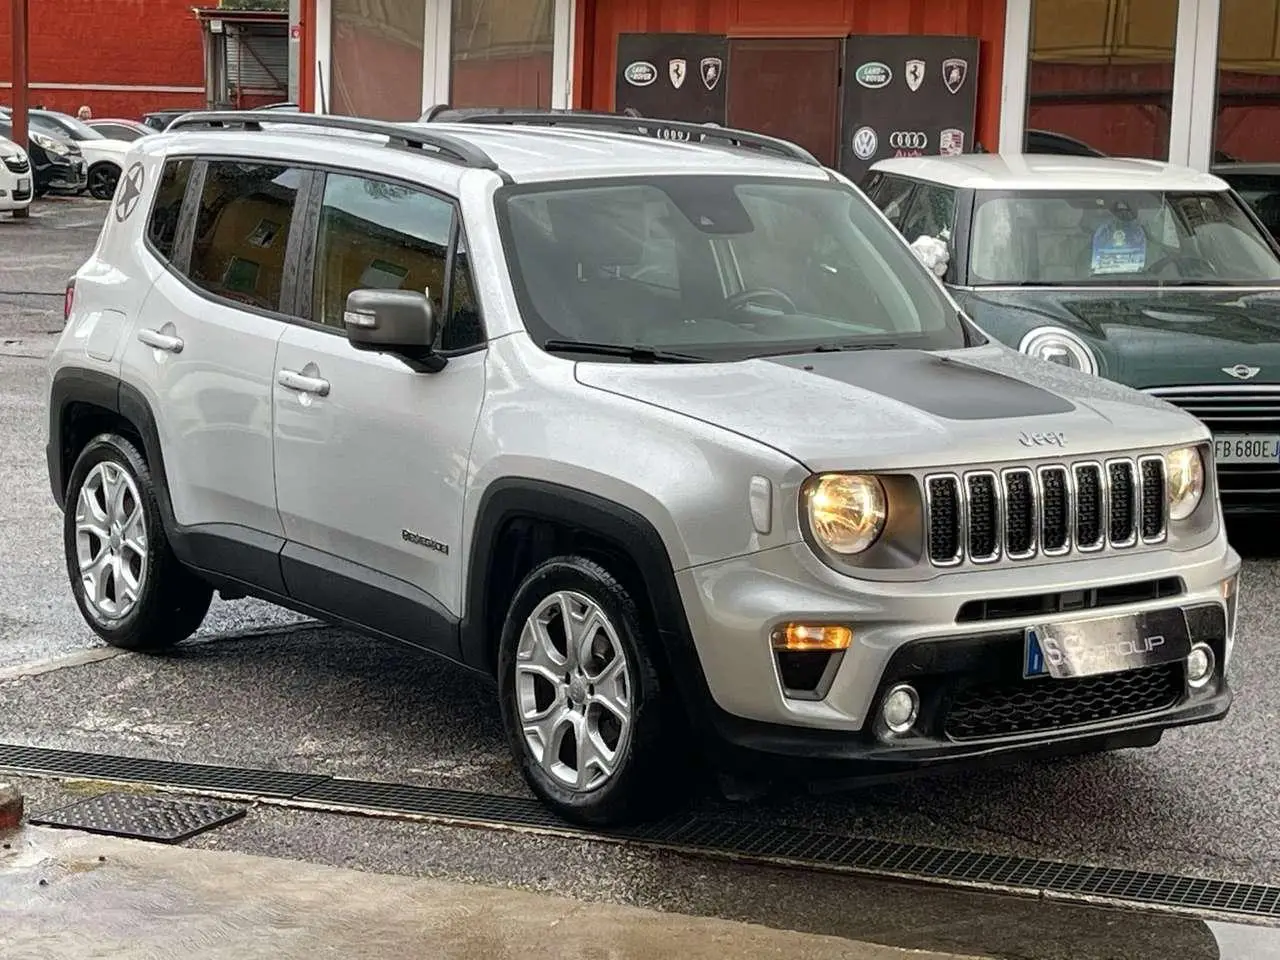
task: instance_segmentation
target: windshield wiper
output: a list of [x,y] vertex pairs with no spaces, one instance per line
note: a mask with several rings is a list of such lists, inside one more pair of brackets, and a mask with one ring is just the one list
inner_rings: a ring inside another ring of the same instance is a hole
[[899,349],[901,344],[894,342],[852,342],[850,343],[825,343],[809,348],[807,352],[838,352],[868,350]]
[[709,362],[706,357],[660,349],[642,344],[628,345],[599,342],[556,339],[544,341],[541,348],[552,353],[559,353],[619,357],[628,359],[633,362],[664,363],[682,363]]

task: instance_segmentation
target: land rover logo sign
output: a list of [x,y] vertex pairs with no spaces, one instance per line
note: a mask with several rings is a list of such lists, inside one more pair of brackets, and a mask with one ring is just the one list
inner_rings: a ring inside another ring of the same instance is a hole
[[892,80],[892,71],[884,62],[872,61],[861,64],[855,72],[855,78],[859,84],[868,89],[879,89],[888,85]]
[[[629,112],[637,116],[698,124],[713,123],[724,125],[727,119],[727,90],[730,80],[724,73],[731,68],[727,39],[724,35],[683,33],[621,33],[617,38],[612,110],[621,114]],[[674,137],[670,127],[654,126],[645,131],[651,136]],[[690,139],[686,133],[679,139]]]
[[968,61],[961,58],[948,58],[942,62],[942,67],[944,83],[949,92],[954,95],[963,87],[968,74]]
[[[936,35],[849,35],[844,40],[840,112],[841,122],[838,165],[841,173],[858,183],[878,160],[893,157],[934,156],[975,151],[976,98],[980,90],[979,38]],[[956,93],[949,92],[947,69],[952,83],[960,83]]]
[[868,160],[874,156],[878,148],[878,137],[874,129],[868,126],[863,126],[856,131],[852,139],[852,148],[855,155],[861,160]]
[[629,64],[624,71],[624,77],[629,84],[639,87],[645,87],[654,83],[657,77],[657,71],[654,65],[646,61],[637,61]]

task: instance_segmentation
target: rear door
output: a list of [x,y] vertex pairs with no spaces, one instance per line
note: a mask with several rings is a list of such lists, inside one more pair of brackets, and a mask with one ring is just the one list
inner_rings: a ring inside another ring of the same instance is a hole
[[[485,391],[484,337],[468,277],[465,248],[452,200],[421,188],[355,173],[329,173],[316,182],[298,310],[307,320],[289,327],[279,344],[273,397],[277,500],[288,541],[281,562],[290,594],[321,610],[456,657],[458,640],[448,624],[460,609],[460,555],[463,502],[471,443]],[[451,359],[438,373],[418,372],[393,355],[354,350],[341,323],[348,293],[360,287],[425,290],[445,323],[440,348]]]
[[[170,160],[162,175],[145,242],[151,254],[165,264],[140,311],[123,357],[124,380],[153,391],[147,399],[156,417],[174,515],[179,525],[270,550],[259,534],[284,534],[276,507],[271,422],[276,344],[286,328],[293,287],[286,267],[297,239],[298,195],[309,174],[287,164],[221,159],[208,161]],[[245,573],[230,566],[224,573]]]

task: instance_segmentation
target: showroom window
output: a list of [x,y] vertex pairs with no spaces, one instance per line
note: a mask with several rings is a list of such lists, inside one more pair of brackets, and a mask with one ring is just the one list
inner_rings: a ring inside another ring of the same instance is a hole
[[325,92],[331,112],[392,120],[418,119],[422,111],[422,79],[424,68],[424,44],[427,0],[331,0],[332,28],[329,79],[331,88]]
[[1219,33],[1215,138],[1215,161],[1280,161],[1280,0],[1222,0]]
[[552,105],[555,0],[452,0],[452,47],[450,71],[450,102],[456,106],[511,106],[546,108]]
[[[1035,0],[1031,27],[1026,126],[1027,150],[1039,153],[1102,154],[1164,159],[1169,155],[1175,41],[1178,16],[1178,0]],[[1258,0],[1239,0],[1250,5]]]

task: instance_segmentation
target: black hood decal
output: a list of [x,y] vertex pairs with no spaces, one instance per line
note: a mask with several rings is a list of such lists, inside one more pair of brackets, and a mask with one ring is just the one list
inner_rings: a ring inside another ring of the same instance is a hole
[[877,393],[935,416],[955,420],[979,420],[1042,416],[1069,413],[1076,407],[1063,397],[1029,383],[950,358],[914,350],[867,350],[869,351],[794,355],[770,358],[774,362]]

